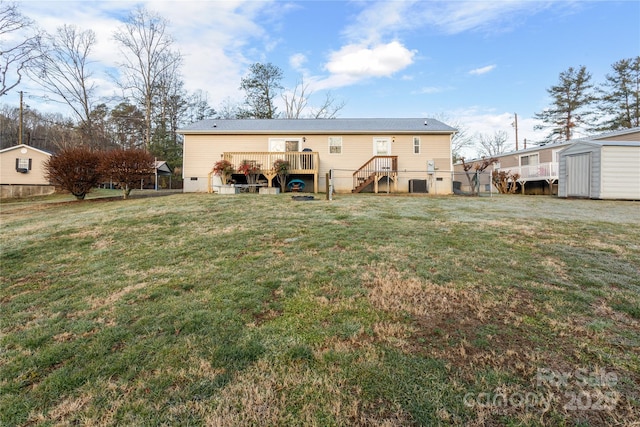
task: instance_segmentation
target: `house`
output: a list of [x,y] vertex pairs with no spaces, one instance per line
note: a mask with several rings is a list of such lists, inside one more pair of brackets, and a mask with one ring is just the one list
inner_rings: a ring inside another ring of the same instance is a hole
[[623,141],[609,139],[603,140],[586,140],[578,141],[560,152],[559,163],[559,173],[560,177],[558,191],[559,197],[580,197],[598,199],[617,199],[640,200],[640,141]]
[[[480,179],[483,188],[491,186],[491,171],[503,171],[518,175],[517,184],[519,188],[518,192],[524,194],[558,194],[559,179],[560,175],[559,166],[559,156],[562,151],[579,141],[614,141],[618,140],[635,141],[640,141],[640,128],[632,128],[600,134],[585,138],[540,145],[495,156],[497,161]],[[460,179],[463,175],[461,165],[456,164],[454,168],[456,176],[453,181],[462,181],[462,190],[466,189],[464,180]]]
[[49,159],[52,154],[48,152],[25,144],[21,144],[0,150],[0,197],[4,198],[15,197],[24,197],[34,195],[52,194],[56,188],[50,184],[45,175],[44,163]]
[[[433,119],[415,118],[388,118],[384,119],[281,119],[205,120],[194,123],[178,131],[184,137],[183,166],[184,192],[200,192],[211,191],[212,181],[211,171],[215,163],[224,158],[236,167],[244,161],[249,162],[259,168],[261,176],[268,187],[277,186],[277,179],[273,169],[274,162],[279,159],[288,161],[290,166],[289,179],[298,179],[305,183],[305,191],[317,192],[327,187],[326,175],[330,173],[334,192],[407,192],[411,190],[440,194],[451,194],[451,137],[457,130]],[[233,175],[234,180],[240,182],[245,178],[241,175]]]

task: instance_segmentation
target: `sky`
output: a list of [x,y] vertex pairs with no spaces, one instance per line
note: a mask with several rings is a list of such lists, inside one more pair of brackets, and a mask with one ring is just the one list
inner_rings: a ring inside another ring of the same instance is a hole
[[[169,20],[168,31],[184,58],[181,72],[187,91],[204,90],[213,108],[219,107],[225,99],[240,103],[244,95],[239,89],[241,79],[252,63],[271,63],[281,68],[284,74],[283,85],[290,90],[302,79],[313,93],[309,103],[316,106],[323,101],[327,90],[337,101],[346,103],[338,115],[342,118],[397,117],[432,117],[464,127],[469,135],[492,135],[498,131],[507,132],[511,146],[515,143],[514,117],[517,113],[519,143],[541,141],[548,131],[536,131],[534,115],[552,104],[547,89],[558,83],[561,72],[584,65],[591,74],[593,83],[602,84],[615,61],[640,55],[640,1],[503,0],[495,1],[450,0],[446,1],[245,1],[179,0],[169,1],[18,1],[20,11],[48,33],[65,24],[76,25],[80,30],[93,29],[98,39],[91,56],[97,93],[107,96],[118,93],[106,72],[116,72],[121,53],[112,35],[136,7],[143,6]],[[19,105],[17,91],[24,90],[26,104],[43,112],[64,111],[59,104],[45,100],[43,90],[26,80],[22,85],[0,100],[2,104]],[[277,99],[280,111],[284,110],[282,99]]]

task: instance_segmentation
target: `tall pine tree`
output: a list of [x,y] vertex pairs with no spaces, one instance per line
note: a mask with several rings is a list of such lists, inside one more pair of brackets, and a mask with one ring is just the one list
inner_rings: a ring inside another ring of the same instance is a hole
[[541,129],[552,128],[546,139],[550,141],[572,140],[576,128],[589,128],[593,111],[588,108],[596,101],[592,93],[591,75],[584,65],[578,69],[570,68],[566,71],[560,73],[558,85],[553,86],[547,90],[553,101],[552,106],[533,116],[544,123],[535,127]]
[[599,90],[600,95],[600,108],[605,114],[604,121],[599,124],[595,129],[599,131],[612,131],[640,126],[640,56],[633,58],[625,59],[618,61],[612,65],[613,74],[606,74],[606,81]]

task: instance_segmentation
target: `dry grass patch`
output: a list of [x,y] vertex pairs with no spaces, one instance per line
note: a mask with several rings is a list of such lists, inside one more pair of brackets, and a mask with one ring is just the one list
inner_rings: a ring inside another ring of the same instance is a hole
[[[393,416],[379,417],[375,412],[372,405],[361,400],[359,389],[353,387],[340,377],[339,371],[316,370],[303,363],[281,365],[265,360],[261,360],[248,369],[240,373],[207,405],[190,404],[184,409],[201,411],[207,425],[212,426],[266,425],[293,426],[305,425],[312,426],[338,425],[373,426],[397,426],[410,424],[408,417],[400,408]],[[212,405],[214,411],[209,411],[208,405]]]

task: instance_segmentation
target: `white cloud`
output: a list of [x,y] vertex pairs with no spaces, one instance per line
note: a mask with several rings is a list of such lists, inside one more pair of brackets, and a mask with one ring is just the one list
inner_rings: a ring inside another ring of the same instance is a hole
[[307,58],[304,54],[300,53],[297,53],[289,57],[289,63],[292,68],[298,71],[304,71],[303,65],[307,62]]
[[494,65],[490,65],[483,67],[474,69],[470,71],[469,70],[469,74],[474,75],[480,75],[485,74],[495,69],[496,67],[495,63]]
[[[276,2],[244,0],[212,1],[136,1],[122,0],[118,1],[88,2],[72,1],[66,2],[34,1],[21,4],[21,11],[48,32],[54,32],[56,28],[65,24],[75,24],[82,30],[90,28],[96,32],[97,42],[91,55],[96,67],[94,74],[100,94],[109,95],[117,93],[116,87],[106,74],[107,70],[115,71],[122,60],[120,51],[113,39],[113,32],[121,27],[131,11],[140,5],[170,21],[166,32],[174,39],[173,47],[183,55],[182,76],[187,90],[203,89],[211,94],[211,101],[214,106],[227,97],[238,98],[240,93],[238,89],[240,80],[250,62],[266,60],[266,53],[278,43],[258,21],[272,23],[283,17],[283,10],[289,10],[287,4]],[[32,93],[41,93],[42,89],[25,82],[24,87]]]
[[394,41],[386,44],[380,44],[370,47],[365,45],[351,44],[345,46],[330,55],[329,62],[325,65],[325,69],[330,72],[332,76],[345,83],[354,83],[358,81],[372,77],[387,77],[405,68],[413,63],[413,58],[416,52],[408,49],[399,42]]
[[376,44],[389,35],[396,34],[399,30],[403,30],[411,27],[414,15],[413,6],[416,5],[420,6],[419,2],[415,1],[379,1],[375,2],[362,2],[366,7],[354,18],[353,23],[344,29],[343,34],[347,39],[357,43],[372,44]]
[[450,89],[445,87],[431,86],[426,86],[428,87],[423,87],[412,93],[419,94],[432,94],[441,93],[446,91]]

